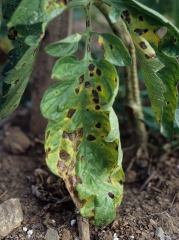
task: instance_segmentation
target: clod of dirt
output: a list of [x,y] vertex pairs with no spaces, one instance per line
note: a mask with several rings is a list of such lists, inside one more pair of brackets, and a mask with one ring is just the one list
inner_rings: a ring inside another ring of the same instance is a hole
[[53,230],[55,229],[49,228],[46,233],[45,238],[45,240],[59,240],[59,237],[57,231]]
[[0,239],[8,235],[13,229],[18,227],[20,226],[23,219],[23,214],[21,206],[19,199],[15,198],[14,199],[10,199],[1,204],[0,205]]
[[125,182],[127,183],[131,183],[136,181],[136,177],[137,175],[136,171],[132,170],[130,170],[126,172],[126,178]]
[[64,228],[62,230],[62,238],[60,239],[65,240],[72,240],[72,236],[70,231],[68,229]]
[[160,238],[160,240],[165,240],[165,237],[163,229],[159,227],[157,227],[155,231],[155,236]]
[[18,154],[25,153],[28,148],[30,147],[31,143],[30,139],[29,139],[19,127],[12,127],[5,131],[5,138],[3,140],[3,144],[5,149],[9,152],[14,154]]

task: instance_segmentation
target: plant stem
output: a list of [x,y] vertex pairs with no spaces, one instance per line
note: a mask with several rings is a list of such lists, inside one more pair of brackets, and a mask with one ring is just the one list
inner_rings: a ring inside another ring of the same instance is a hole
[[90,41],[91,25],[91,7],[90,0],[85,9],[86,15],[86,33],[85,48],[85,57],[86,59],[90,59],[91,57],[91,50]]
[[125,76],[126,92],[126,110],[128,114],[129,118],[132,123],[133,129],[133,138],[136,140],[134,141],[138,148],[139,147],[146,148],[148,137],[147,132],[145,128],[145,125],[136,118],[143,119],[142,106],[140,98],[140,92],[138,82],[137,70],[136,57],[136,53],[134,45],[125,25],[123,21],[121,20],[120,20],[116,23],[112,23],[109,17],[109,7],[106,5],[101,3],[95,2],[95,6],[100,10],[107,20],[112,29],[114,34],[122,39],[123,43],[124,43],[129,51],[130,54],[132,59],[132,65],[130,66],[124,67]]

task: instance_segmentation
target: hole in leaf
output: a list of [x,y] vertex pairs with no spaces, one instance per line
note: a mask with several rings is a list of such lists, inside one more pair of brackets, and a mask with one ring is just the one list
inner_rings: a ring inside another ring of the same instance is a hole
[[101,87],[100,84],[97,88],[98,91],[101,91]]
[[69,109],[68,114],[67,112],[67,117],[69,118],[73,118],[72,117],[76,111],[76,109]]
[[162,28],[158,29],[157,33],[161,40],[164,36],[165,36],[168,30],[167,27],[160,27]]
[[85,86],[86,88],[90,88],[91,86],[90,82],[85,82]]
[[92,135],[88,135],[87,138],[87,140],[92,141],[94,141],[96,138]]
[[96,127],[97,128],[101,128],[101,123],[99,122],[95,125]]
[[60,153],[60,157],[61,159],[66,161],[70,159],[70,154],[68,154],[65,150],[61,150]]
[[78,79],[80,84],[82,84],[84,80],[84,74],[80,76],[79,79]]
[[109,192],[108,191],[108,196],[113,199],[115,196],[113,193]]

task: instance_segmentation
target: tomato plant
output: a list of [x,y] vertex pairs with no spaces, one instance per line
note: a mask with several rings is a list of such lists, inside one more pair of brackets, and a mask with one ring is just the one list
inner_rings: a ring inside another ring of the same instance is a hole
[[[90,219],[91,223],[98,225],[107,225],[116,217],[116,209],[122,200],[124,175],[122,168],[122,152],[119,133],[118,120],[112,106],[119,88],[119,78],[115,66],[127,66],[132,63],[130,54],[120,38],[110,33],[100,33],[92,31],[91,24],[91,17],[92,5],[105,4],[109,11],[109,20],[112,24],[117,23],[119,18],[123,20],[135,46],[142,70],[151,103],[153,109],[162,134],[172,140],[173,132],[174,113],[176,109],[178,96],[177,87],[179,76],[179,68],[176,58],[179,54],[179,33],[177,28],[160,14],[134,0],[102,0],[98,1],[86,0],[59,1],[51,0],[10,0],[4,13],[4,18],[8,19],[9,37],[16,41],[16,47],[8,53],[9,61],[4,68],[3,73],[5,77],[1,101],[0,119],[4,118],[13,112],[19,103],[28,81],[34,65],[38,50],[46,29],[50,21],[65,11],[72,8],[81,7],[85,9],[86,17],[86,31],[77,33],[51,44],[45,48],[46,52],[52,56],[59,57],[52,70],[52,77],[56,82],[45,93],[41,103],[41,110],[43,115],[48,121],[45,137],[45,147],[47,164],[51,171],[63,179],[72,198],[81,215]],[[91,38],[95,34],[98,38],[98,42],[104,52],[104,58],[97,60],[93,59],[91,53]],[[79,40],[85,38],[84,57],[80,61],[74,54],[78,48]],[[167,32],[162,38],[157,33],[161,27],[167,27]]]

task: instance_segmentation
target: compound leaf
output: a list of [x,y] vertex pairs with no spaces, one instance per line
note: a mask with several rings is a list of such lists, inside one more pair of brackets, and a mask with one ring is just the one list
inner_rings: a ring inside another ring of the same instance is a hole
[[[179,33],[178,29],[162,16],[158,13],[151,9],[150,9],[134,0],[118,0],[120,1],[112,0],[104,0],[104,2],[112,6],[112,12],[116,12],[120,11],[120,15],[125,23],[133,41],[140,61],[143,74],[152,106],[156,116],[157,121],[160,126],[160,130],[163,135],[171,140],[173,136],[174,113],[177,105],[177,89],[176,89],[179,79],[179,67],[175,57],[179,55]],[[167,32],[164,36],[160,37],[157,31],[163,27],[167,28]]]
[[82,35],[77,33],[75,34],[74,34],[65,38],[65,39],[59,41],[51,44],[46,47],[45,49],[48,54],[52,56],[57,57],[67,56],[72,54],[77,51],[78,47],[78,44],[82,36],[80,36]]
[[[74,202],[82,215],[89,218],[93,224],[100,225],[105,225],[111,222],[115,217],[116,208],[122,200],[122,186],[119,181],[123,181],[124,177],[121,165],[122,154],[119,137],[118,122],[112,107],[118,87],[118,77],[115,69],[107,60],[93,61],[90,62],[83,60],[78,63],[79,68],[77,68],[77,60],[73,57],[61,58],[61,68],[59,78],[64,75],[67,65],[71,63],[71,68],[65,79],[59,83],[55,84],[46,91],[41,104],[41,109],[43,114],[49,121],[46,131],[45,147],[47,164],[53,173],[63,178]],[[61,70],[64,66],[65,70]]]
[[57,16],[61,14],[66,8],[65,1],[47,0],[22,0],[16,9],[9,23],[8,24],[9,27],[17,25],[29,25],[41,22],[49,22]]

